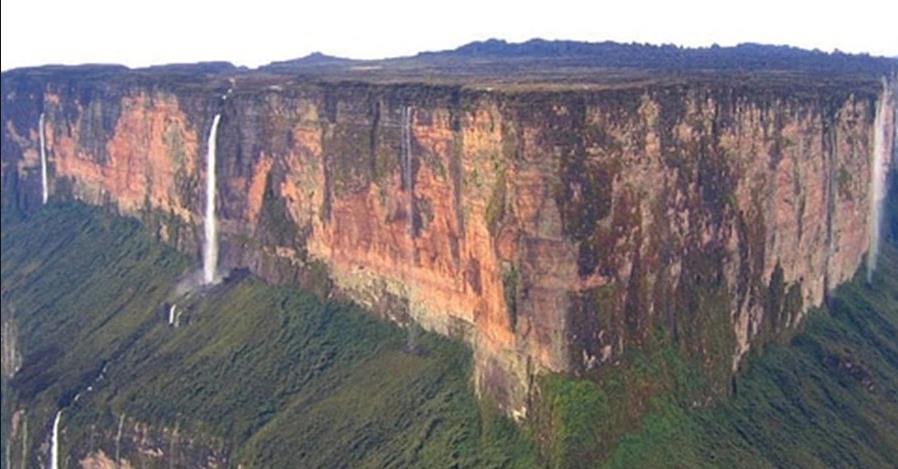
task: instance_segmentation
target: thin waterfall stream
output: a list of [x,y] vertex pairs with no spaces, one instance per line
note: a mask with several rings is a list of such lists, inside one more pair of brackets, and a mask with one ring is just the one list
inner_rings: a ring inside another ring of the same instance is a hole
[[45,204],[48,202],[48,197],[49,193],[48,188],[48,174],[47,169],[46,146],[44,125],[45,119],[44,113],[41,113],[39,119],[39,133],[40,149],[41,171],[42,193],[42,203]]
[[203,261],[203,284],[211,284],[217,282],[218,247],[218,232],[216,216],[216,148],[217,132],[221,115],[217,113],[213,120],[207,146],[206,171],[206,202],[204,224],[205,239]]

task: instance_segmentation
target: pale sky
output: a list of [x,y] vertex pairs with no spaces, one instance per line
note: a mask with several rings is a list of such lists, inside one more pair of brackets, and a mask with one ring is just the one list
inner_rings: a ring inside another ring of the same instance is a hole
[[256,0],[235,1],[147,0],[4,0],[0,3],[1,69],[56,63],[119,63],[134,67],[163,63],[226,60],[239,65],[256,66],[273,61],[299,57],[315,51],[352,58],[380,58],[414,54],[419,51],[449,49],[471,41],[494,37],[516,42],[533,38],[662,43],[671,43],[688,46],[731,45],[741,42],[756,42],[881,55],[898,56],[898,0],[791,1],[787,0],[744,0],[736,2],[700,0],[643,1],[639,0],[585,1],[554,0],[501,2],[486,0],[389,1],[377,0],[351,2],[342,0],[284,1]]

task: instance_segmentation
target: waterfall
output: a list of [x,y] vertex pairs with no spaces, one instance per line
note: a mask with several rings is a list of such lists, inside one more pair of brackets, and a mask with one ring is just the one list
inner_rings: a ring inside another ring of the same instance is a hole
[[120,443],[122,435],[124,422],[125,418],[124,412],[120,417],[115,442],[116,440],[115,460],[116,464],[120,464]]
[[50,465],[50,469],[58,469],[59,445],[59,426],[62,413],[62,408],[56,414],[53,425],[51,440]]
[[402,174],[404,187],[408,195],[407,208],[408,208],[409,232],[410,236],[414,236],[414,203],[413,180],[412,172],[413,168],[411,142],[411,120],[412,110],[409,105],[403,109],[402,138]]
[[417,324],[413,321],[412,310],[411,272],[414,265],[415,208],[413,182],[413,163],[411,122],[412,118],[412,109],[409,105],[403,109],[402,116],[401,168],[403,185],[407,195],[407,211],[408,219],[409,249],[406,273],[407,277],[405,282],[409,289],[408,298],[408,309],[409,323],[407,327],[407,340],[406,349],[410,352],[416,351],[417,333]]
[[877,259],[879,254],[883,206],[885,201],[888,158],[886,140],[893,129],[888,127],[889,120],[886,115],[890,111],[889,101],[891,93],[887,82],[883,81],[883,91],[877,104],[874,127],[874,142],[870,186],[870,214],[869,251],[867,259],[867,282],[871,283],[876,267]]
[[9,468],[13,467],[12,466],[11,459],[11,454],[12,436],[10,436],[7,440],[6,444],[5,453],[5,463],[4,467]]
[[168,317],[168,324],[170,325],[174,325],[175,323],[176,311],[176,306],[177,305],[173,304],[170,307]]
[[[28,434],[28,421],[25,417],[24,410],[23,411],[23,419],[22,440],[21,455],[27,455],[28,440],[27,442]],[[22,457],[21,460],[22,464],[21,465],[22,469],[25,469],[26,464],[28,457]]]
[[44,205],[48,202],[48,180],[45,138],[44,123],[44,113],[41,113],[39,119],[39,131],[40,149],[41,167],[42,199]]
[[203,264],[203,279],[205,284],[210,284],[216,281],[218,257],[218,244],[217,225],[215,209],[216,189],[216,144],[217,130],[220,119],[220,114],[215,114],[208,140],[207,149],[206,203],[204,224],[205,232],[205,240]]

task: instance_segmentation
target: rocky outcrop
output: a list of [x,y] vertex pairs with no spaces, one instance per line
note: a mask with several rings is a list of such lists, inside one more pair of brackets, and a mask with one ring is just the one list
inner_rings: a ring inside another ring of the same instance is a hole
[[80,467],[86,469],[127,469],[135,467],[152,468],[184,467],[211,468],[228,467],[227,450],[221,441],[206,441],[194,438],[177,428],[149,425],[121,416],[117,428],[103,428],[91,425],[90,437],[91,447],[72,448],[72,452]]
[[[189,467],[210,469],[228,466],[228,449],[222,440],[205,436],[197,437],[176,427],[161,425],[151,425],[122,416],[112,424],[112,418],[86,424],[83,435],[76,430],[76,441],[70,441],[65,423],[60,429],[61,451],[60,467],[75,467],[99,469],[108,468],[128,469],[133,467],[150,468]],[[48,428],[41,428],[46,436],[43,441],[37,441],[36,445],[31,443],[35,435],[28,434],[29,416],[33,423],[34,416],[27,414],[24,408],[13,413],[9,422],[11,426],[9,439],[5,446],[5,467],[49,467],[50,446]]]
[[[37,75],[23,71],[3,74],[2,180],[5,205],[38,210],[41,196],[38,119],[44,112],[51,200],[76,199],[140,218],[161,238],[198,257],[202,233],[205,141],[213,115],[222,113],[218,142],[219,213],[225,267],[247,267],[265,279],[318,289],[333,285],[336,291],[401,323],[415,322],[428,329],[467,340],[475,352],[475,386],[514,416],[525,416],[535,374],[554,371],[594,377],[658,333],[675,339],[722,393],[747,351],[798,325],[806,308],[822,303],[828,291],[853,275],[869,244],[869,193],[876,103],[883,90],[877,77],[812,82],[769,78],[745,83],[707,79],[642,82],[625,86],[498,87],[318,81],[251,75],[199,79],[106,71],[81,78],[62,73]],[[886,106],[894,130],[896,103]]]

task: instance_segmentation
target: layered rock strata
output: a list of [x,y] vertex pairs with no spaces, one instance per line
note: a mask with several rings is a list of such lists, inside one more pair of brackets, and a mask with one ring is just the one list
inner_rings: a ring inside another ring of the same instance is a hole
[[[490,89],[471,85],[382,84],[231,77],[185,78],[138,76],[118,69],[94,76],[16,72],[3,74],[2,175],[4,206],[36,211],[41,206],[40,117],[43,112],[51,201],[76,199],[140,218],[164,240],[199,257],[203,225],[206,140],[214,114],[222,113],[218,139],[218,192],[222,263],[225,268],[245,267],[269,281],[334,290],[403,324],[413,321],[427,329],[466,340],[475,352],[475,387],[514,416],[525,417],[535,375],[549,371],[596,377],[658,334],[675,339],[721,390],[751,348],[797,326],[807,308],[820,304],[831,289],[855,273],[869,247],[871,167],[877,102],[884,92],[878,78],[808,82],[669,81],[628,86]],[[885,106],[888,161],[895,162],[895,91]]]

